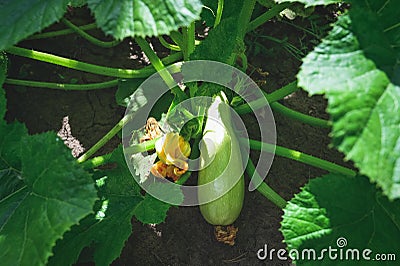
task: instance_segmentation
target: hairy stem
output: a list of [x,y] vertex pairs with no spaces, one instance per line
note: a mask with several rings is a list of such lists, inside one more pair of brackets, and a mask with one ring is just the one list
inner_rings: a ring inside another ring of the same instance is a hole
[[71,22],[64,18],[61,18],[61,22],[62,22],[82,37],[90,42],[95,45],[100,46],[98,47],[108,48],[113,47],[119,44],[121,42],[116,40],[112,41],[102,41],[90,35],[80,28],[75,25]]
[[264,182],[260,182],[261,178],[256,170],[254,165],[251,160],[250,158],[247,165],[246,170],[246,171],[249,177],[254,180],[258,183],[260,183],[260,184],[257,188],[258,191],[264,196],[277,206],[282,209],[286,206],[287,203],[285,199],[284,199],[269,186]]
[[[356,172],[350,169],[336,164],[313,156],[294,150],[283,147],[282,146],[274,145],[250,139],[249,142],[251,149],[263,151],[271,153],[275,153],[276,155],[280,156],[297,161],[328,171],[334,173],[342,174],[346,176],[355,176]],[[247,141],[247,139],[241,139],[241,141]]]
[[[29,58],[70,68],[96,74],[121,78],[145,78],[156,72],[152,66],[145,67],[138,70],[126,69],[112,68],[86,63],[76,60],[66,58],[46,53],[41,52],[18,47],[14,46],[6,50],[6,52],[12,54]],[[165,58],[164,61],[165,64],[169,64],[177,61],[182,58],[182,53],[175,53]]]
[[59,89],[64,90],[91,90],[102,89],[117,86],[118,84],[118,79],[113,80],[99,83],[83,84],[71,84],[55,83],[43,82],[24,80],[13,79],[7,78],[5,81],[6,84],[21,86],[25,86],[41,88]]

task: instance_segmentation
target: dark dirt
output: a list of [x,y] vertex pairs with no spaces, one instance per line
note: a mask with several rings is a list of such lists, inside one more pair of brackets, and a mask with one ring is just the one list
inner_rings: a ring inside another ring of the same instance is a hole
[[[250,265],[266,264],[271,265],[289,265],[289,261],[280,261],[276,258],[272,261],[258,261],[256,251],[268,244],[268,248],[284,248],[283,237],[279,230],[282,211],[257,192],[246,192],[242,213],[234,225],[240,229],[234,247],[219,243],[215,240],[212,226],[206,223],[197,207],[171,208],[164,223],[154,226],[144,225],[133,219],[132,233],[120,257],[112,265],[223,265],[227,264]],[[124,110],[115,103],[114,95],[116,88],[80,92],[8,86],[6,88],[8,103],[7,121],[16,119],[25,123],[32,134],[51,130],[58,133],[64,117],[68,116],[73,136],[87,149],[97,141],[122,118]],[[137,68],[143,65],[140,52],[127,40],[112,49],[101,49],[87,42],[79,36],[74,34],[45,40],[25,41],[19,46],[50,52],[62,56],[71,57],[87,62],[107,66],[126,68]],[[261,68],[251,75],[268,93],[294,80],[301,62],[276,42],[264,38],[251,35],[250,39],[259,46],[249,47],[249,62],[254,69]],[[342,164],[342,155],[328,146],[330,140],[328,136],[329,130],[312,127],[274,113],[279,145],[297,150]],[[10,55],[11,67],[9,77],[34,80],[66,83],[73,79],[78,83],[102,82],[110,79]],[[266,182],[288,201],[309,179],[322,175],[326,172],[307,165],[276,156]],[[287,23],[276,21],[267,23],[255,34],[271,36],[280,39],[287,38],[287,42],[299,48],[305,54],[319,39],[292,25],[312,29],[311,19],[300,19]],[[301,112],[323,118],[329,118],[325,112],[326,102],[322,97],[308,97],[305,92],[298,91],[280,102],[285,105]],[[87,11],[77,11],[69,17],[77,24],[89,23]],[[101,154],[110,151],[119,143],[119,139],[115,138],[99,152]],[[89,32],[104,39],[100,32],[95,30]],[[167,52],[154,42],[155,50]],[[324,12],[315,18],[327,21],[323,16]],[[52,30],[64,27],[58,24],[53,26]],[[131,58],[135,53],[139,56],[136,60]]]

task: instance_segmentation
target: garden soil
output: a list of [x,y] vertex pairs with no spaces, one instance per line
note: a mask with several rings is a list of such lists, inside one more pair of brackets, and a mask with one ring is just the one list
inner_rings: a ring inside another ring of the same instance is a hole
[[[246,191],[243,210],[234,225],[239,229],[234,246],[225,245],[215,240],[213,227],[205,222],[201,215],[198,207],[174,207],[170,209],[165,222],[157,225],[144,225],[136,220],[132,219],[132,234],[127,241],[120,257],[112,265],[290,265],[290,261],[277,260],[276,254],[273,260],[260,261],[257,257],[257,251],[267,245],[269,249],[277,250],[285,247],[282,234],[279,230],[283,212],[259,193]],[[84,148],[88,149],[116,124],[123,117],[124,109],[116,104],[114,96],[116,88],[87,91],[67,91],[5,85],[9,109],[5,118],[9,121],[17,120],[26,124],[31,134],[52,130],[58,132],[62,126],[63,120],[67,115],[72,136],[77,139]],[[254,34],[249,36],[248,50],[249,73],[264,91],[270,92],[292,82],[302,62],[287,47],[262,36],[268,36],[282,40],[299,48],[297,56],[308,51],[319,40],[314,36],[310,36],[297,26],[311,28],[310,20],[298,18],[292,22],[273,21],[266,24]],[[19,46],[43,51],[100,65],[124,68],[139,68],[148,64],[139,49],[128,39],[113,48],[98,48],[75,34],[42,40],[23,41]],[[278,113],[274,113],[277,131],[277,144],[344,165],[341,153],[330,148],[329,130],[309,126],[285,117]],[[72,70],[57,66],[19,57],[10,56],[11,63],[9,76],[22,79],[66,83],[90,83],[110,80],[109,78]],[[325,172],[304,164],[276,156],[266,182],[287,200],[291,199],[309,179],[323,175]],[[308,97],[307,93],[300,91],[285,98],[281,103],[303,113],[327,119],[326,108],[326,100],[321,97]],[[81,25],[93,21],[86,10],[75,9],[67,16],[76,24]],[[119,144],[120,140],[116,137],[97,153],[102,154],[110,151]],[[154,48],[160,56],[165,56],[169,52],[155,40],[151,40]],[[90,251],[80,257],[80,265],[90,265]],[[92,29],[91,34],[104,39],[101,32]],[[55,24],[49,30],[64,28],[63,24]],[[257,134],[251,131],[256,124],[249,122],[250,135]],[[252,117],[248,116],[245,121],[251,121]],[[192,183],[196,182],[192,176]]]

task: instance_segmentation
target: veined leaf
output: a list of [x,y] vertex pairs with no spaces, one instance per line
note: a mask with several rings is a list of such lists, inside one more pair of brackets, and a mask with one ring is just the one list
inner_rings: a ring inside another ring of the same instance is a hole
[[0,126],[0,200],[6,197],[16,191],[20,189],[25,185],[21,171],[22,167],[21,158],[21,146],[20,144],[22,136],[27,136],[27,129],[23,124],[19,123],[13,123],[8,125],[4,124]]
[[103,171],[98,174],[101,178],[97,180],[97,184],[101,200],[97,202],[96,214],[87,217],[81,221],[79,225],[74,226],[71,231],[66,234],[62,240],[58,241],[54,251],[55,255],[49,261],[49,265],[56,265],[73,264],[77,260],[82,249],[89,246],[94,247],[94,258],[96,265],[109,265],[114,260],[119,257],[125,242],[132,232],[131,220],[133,216],[136,207],[143,199],[140,193],[140,189],[128,169],[122,151],[122,145],[119,148],[114,150],[112,154],[111,161],[117,163],[117,167],[112,169]]
[[61,18],[65,12],[69,0],[54,0],[50,1],[44,0],[26,0],[20,1],[4,0],[0,2],[0,50],[3,50],[17,43],[21,40],[41,30],[55,22]]
[[[295,255],[294,249],[302,255],[303,250],[315,250],[315,259],[302,260],[301,255],[296,260],[298,265],[304,264],[311,265],[362,265],[366,263],[366,259],[362,257],[363,249],[369,249],[373,252],[367,255],[373,260],[378,253],[393,254],[397,256],[400,249],[400,204],[399,200],[391,202],[372,184],[363,175],[352,178],[339,175],[330,174],[325,176],[311,180],[285,207],[281,229],[290,254]],[[336,256],[336,260],[327,252],[321,253],[323,249],[330,249],[337,249],[331,254]],[[352,259],[354,249],[358,250],[359,260]],[[378,261],[369,261],[367,265],[383,265]],[[340,250],[342,250],[342,258],[340,259]]]
[[[155,198],[147,193],[144,198],[144,199],[136,208],[135,213],[135,217],[140,221],[144,223],[151,224],[157,224],[162,222],[166,219],[167,212],[171,206],[170,204],[161,201]],[[165,184],[161,183],[155,183],[148,187],[148,191],[163,191],[164,196],[170,200],[170,202],[174,202],[179,203],[183,202],[184,197],[182,192],[179,187],[174,187],[173,189]]]
[[[371,14],[371,10],[360,17],[358,13],[364,10],[356,4],[361,1],[354,1],[354,20],[352,14],[341,16],[326,39],[304,58],[302,67],[298,75],[299,85],[311,94],[325,94],[328,99],[328,111],[333,122],[332,134],[333,138],[333,143],[338,149],[346,154],[346,158],[354,161],[361,173],[367,175],[371,181],[376,182],[390,199],[400,198],[400,88],[396,79],[399,72],[399,50],[389,46],[398,46],[400,30],[392,29],[396,36],[385,37],[387,36],[376,32],[390,26],[400,22],[400,16],[394,16],[396,12],[387,12],[388,17],[383,20],[385,27],[381,24],[372,25],[367,22],[378,20],[367,18]],[[377,59],[372,48],[383,51],[383,58]],[[368,24],[368,28],[359,26],[364,23]],[[389,5],[388,7],[382,6],[382,8],[395,8]],[[364,36],[360,36],[362,28]],[[367,1],[371,3],[377,1]]]
[[117,39],[123,39],[126,37],[131,37],[138,36],[142,37],[149,36],[159,36],[164,34],[168,34],[172,31],[176,30],[180,27],[187,26],[192,22],[198,19],[202,6],[199,0],[190,1],[156,0],[87,0],[89,7],[95,15],[96,21],[99,26],[105,33],[113,36]]
[[[56,241],[73,225],[78,223],[80,219],[92,212],[92,207],[96,199],[96,193],[91,176],[80,167],[67,149],[54,133],[46,133],[27,137],[19,135],[21,152],[17,155],[15,151],[11,151],[13,161],[18,156],[21,162],[18,171],[25,185],[0,201],[0,251],[1,263],[5,265],[44,265],[51,255],[51,251]],[[1,150],[3,154],[8,154],[8,151]],[[6,125],[10,131],[12,126]],[[9,142],[5,149],[10,148]]]

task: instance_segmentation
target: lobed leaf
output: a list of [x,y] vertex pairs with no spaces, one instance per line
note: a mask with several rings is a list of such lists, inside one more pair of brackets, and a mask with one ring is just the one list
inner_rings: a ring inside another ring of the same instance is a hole
[[86,247],[90,247],[94,249],[93,257],[96,265],[108,265],[117,258],[119,257],[126,241],[132,232],[131,221],[134,215],[141,221],[145,223],[159,223],[165,220],[166,213],[171,206],[156,199],[147,194],[144,196],[141,195],[141,189],[132,176],[126,164],[121,145],[118,148],[113,151],[110,161],[117,164],[116,168],[101,171],[97,175],[97,183],[100,199],[96,205],[96,214],[88,216],[64,235],[63,239],[58,241],[54,251],[55,255],[49,260],[49,265],[55,265],[72,264],[76,262],[82,250]]
[[157,0],[87,0],[88,5],[94,14],[97,24],[105,33],[113,36],[117,39],[123,39],[126,37],[133,37],[138,36],[142,37],[151,36],[159,36],[164,34],[168,34],[172,31],[178,30],[179,27],[189,26],[190,23],[198,19],[202,6],[200,0],[189,1]]
[[[92,212],[92,207],[96,199],[96,193],[91,176],[79,165],[55,133],[47,133],[31,136],[24,136],[21,130],[12,136],[11,142],[7,142],[2,154],[6,154],[11,160],[6,162],[18,163],[16,158],[20,159],[19,168],[15,169],[19,174],[24,184],[20,189],[3,198],[0,202],[1,223],[0,228],[0,259],[4,265],[44,265],[51,255],[51,251],[57,239],[61,238],[65,232],[69,230],[71,226],[78,223],[80,219]],[[20,152],[15,149],[10,151],[11,145],[9,145],[20,137]],[[15,127],[7,125],[8,136]]]
[[[304,58],[302,67],[298,75],[299,85],[311,94],[325,94],[328,99],[328,111],[333,122],[332,133],[333,143],[338,149],[346,154],[346,158],[354,161],[361,173],[367,175],[371,181],[376,182],[390,199],[400,198],[400,89],[398,81],[400,70],[399,64],[400,52],[399,54],[400,29],[392,29],[393,36],[387,33],[391,26],[399,23],[400,11],[392,6],[393,1],[386,1],[387,5],[377,5],[377,1],[370,1],[364,7],[364,1],[353,1],[352,12],[339,18],[327,38],[308,55]],[[381,9],[372,13],[372,7]],[[383,14],[387,15],[385,19],[379,20]]]
[[[298,250],[300,255],[303,250],[315,249],[316,260],[301,260],[301,255],[297,259],[297,264],[318,265],[360,265],[366,262],[361,253],[365,249],[371,249],[370,259],[374,259],[374,255],[380,253],[391,254],[397,254],[400,247],[398,240],[400,236],[400,209],[399,200],[391,202],[372,184],[364,176],[358,176],[354,178],[332,174],[311,180],[285,207],[281,228],[288,250]],[[359,249],[359,260],[353,259],[339,258],[340,250],[342,250],[342,254],[347,254],[349,249]],[[336,254],[336,259],[332,258],[327,252],[321,256],[322,249],[330,247],[337,250],[331,254]],[[369,261],[372,265],[375,261]]]
[[118,164],[116,168],[102,171],[98,175],[97,184],[101,200],[97,202],[96,214],[91,215],[82,220],[79,225],[74,226],[71,231],[66,234],[62,240],[58,241],[54,250],[55,254],[49,261],[50,265],[72,264],[76,262],[83,248],[90,246],[94,248],[94,258],[96,265],[108,265],[119,256],[125,243],[132,231],[131,221],[136,207],[143,199],[140,193],[140,189],[133,178],[125,162],[124,156],[122,152],[122,145],[113,151],[110,161]]
[[69,0],[54,0],[50,1],[42,0],[26,0],[20,1],[4,0],[0,2],[0,50],[3,50],[15,44],[34,33],[38,32],[46,27],[59,20],[65,12]]

